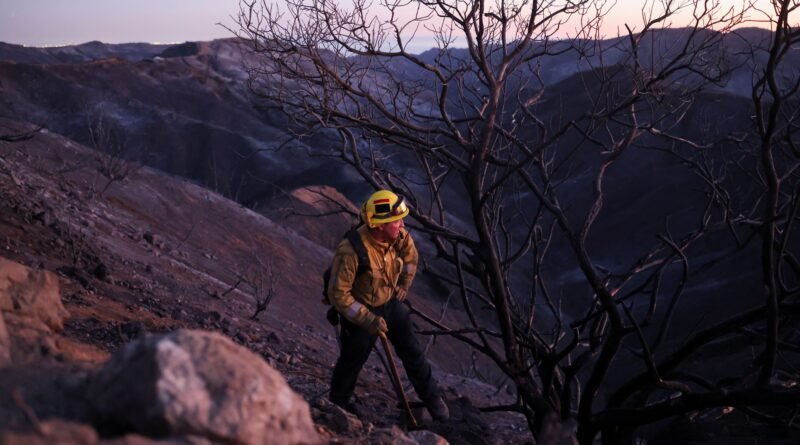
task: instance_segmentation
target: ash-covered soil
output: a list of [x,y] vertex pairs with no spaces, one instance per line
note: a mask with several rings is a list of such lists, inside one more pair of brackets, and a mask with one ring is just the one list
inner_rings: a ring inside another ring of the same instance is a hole
[[[38,418],[81,418],[80,407],[72,402],[69,382],[97,369],[119,347],[141,336],[183,328],[218,331],[260,355],[284,375],[292,387],[309,402],[318,429],[332,444],[382,441],[376,432],[405,427],[405,421],[378,353],[374,354],[362,373],[357,391],[361,412],[360,422],[332,414],[327,398],[328,379],[338,351],[333,330],[324,319],[325,308],[320,302],[321,274],[332,257],[330,233],[343,234],[351,220],[339,214],[322,217],[296,215],[322,213],[328,209],[315,198],[321,191],[353,209],[353,205],[332,189],[303,188],[285,197],[282,209],[271,209],[273,220],[192,183],[140,166],[133,166],[123,178],[110,182],[100,171],[105,158],[67,138],[42,130],[28,140],[0,144],[0,256],[36,268],[58,273],[62,301],[70,314],[61,333],[29,349],[0,375],[0,431],[27,431],[34,427],[30,411]],[[532,440],[522,416],[509,413],[481,413],[477,407],[514,402],[506,387],[498,388],[477,378],[467,349],[442,337],[428,343],[428,352],[446,392],[454,420],[447,424],[427,423],[427,427],[453,443],[525,443]],[[459,312],[445,309],[442,299],[418,293],[431,289],[422,280],[411,297],[418,308],[451,323],[458,322]],[[4,119],[0,124],[1,134],[20,134],[36,129],[30,125]],[[254,317],[258,301],[270,295],[274,295],[265,310]]]

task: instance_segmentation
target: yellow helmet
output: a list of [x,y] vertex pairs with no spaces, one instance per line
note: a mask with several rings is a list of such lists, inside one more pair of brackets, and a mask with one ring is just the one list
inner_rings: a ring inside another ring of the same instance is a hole
[[361,210],[361,215],[362,219],[370,228],[374,228],[380,225],[402,219],[408,215],[409,211],[403,197],[387,190],[380,190],[373,193],[364,203]]

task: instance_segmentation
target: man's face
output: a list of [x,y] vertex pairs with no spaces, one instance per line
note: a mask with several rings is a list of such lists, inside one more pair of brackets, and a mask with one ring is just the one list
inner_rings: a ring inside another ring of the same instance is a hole
[[402,219],[395,221],[391,222],[381,225],[379,228],[383,235],[384,239],[388,241],[392,241],[396,240],[399,236],[401,229],[405,227]]

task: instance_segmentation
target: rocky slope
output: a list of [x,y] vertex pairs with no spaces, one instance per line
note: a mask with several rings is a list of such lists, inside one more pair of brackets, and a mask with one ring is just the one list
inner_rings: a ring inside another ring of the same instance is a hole
[[[90,44],[56,49],[0,48],[0,117],[4,117],[0,135],[24,133],[38,126],[46,128],[29,141],[0,144],[0,256],[59,275],[63,302],[70,314],[61,333],[28,342],[34,363],[46,363],[35,376],[51,383],[38,388],[27,372],[8,370],[3,389],[22,388],[23,399],[41,416],[64,412],[43,402],[77,376],[93,372],[119,347],[148,333],[163,333],[185,328],[219,331],[262,357],[285,374],[290,385],[308,400],[318,428],[330,441],[371,441],[375,431],[401,438],[385,428],[404,423],[379,360],[370,361],[358,391],[364,401],[365,422],[356,421],[324,403],[326,383],[337,346],[318,302],[321,277],[336,243],[352,221],[353,203],[365,195],[364,183],[325,156],[309,156],[309,147],[335,154],[335,140],[288,135],[286,123],[246,91],[247,68],[256,66],[233,40],[160,47]],[[673,156],[636,148],[608,172],[607,202],[588,243],[599,268],[610,271],[624,270],[665,231],[688,231],[706,198],[707,184]],[[508,398],[505,383],[465,350],[440,338],[429,342],[429,351],[447,388],[457,420],[454,429],[435,429],[454,443],[512,442],[530,439],[520,418],[480,415],[470,406],[502,403]],[[688,284],[672,336],[676,339],[749,304],[759,295],[758,255],[722,248],[730,240],[713,237],[690,252],[705,276]],[[717,140],[751,125],[746,98],[750,74],[739,69],[720,89],[701,95],[674,131],[704,141]],[[542,68],[551,88],[542,103],[543,116],[556,120],[590,107],[576,92],[586,87],[580,64],[567,54]],[[555,241],[546,265],[568,321],[593,296],[568,249]],[[578,222],[588,209],[598,153],[577,152],[559,186]],[[461,315],[450,291],[421,275],[415,286],[415,305],[454,326]],[[24,409],[9,396],[3,400],[3,427],[31,429]],[[759,183],[734,169],[726,177],[740,199]],[[622,383],[642,363],[617,360],[611,386]],[[760,30],[743,30],[727,38],[737,44],[757,43],[769,35]],[[705,360],[699,353],[698,367],[736,368],[724,359]],[[412,78],[419,73],[413,66],[397,66],[398,73]],[[273,295],[270,305],[253,320],[259,301]],[[725,164],[725,145],[709,156]],[[94,137],[103,126],[109,130],[104,141]],[[455,205],[454,220],[468,216]],[[447,191],[447,197],[459,203],[463,196]],[[471,380],[479,375],[494,386]],[[12,337],[19,324],[6,329]],[[112,437],[99,428],[103,441]],[[602,43],[613,49],[614,39]]]
[[[322,271],[331,257],[331,239],[319,238],[320,234],[348,227],[342,216],[309,218],[286,214],[302,222],[285,226],[192,183],[143,167],[132,169],[125,178],[111,182],[97,171],[101,161],[96,153],[62,136],[45,131],[21,142],[0,142],[0,256],[57,277],[58,293],[69,316],[63,317],[63,329],[57,324],[48,330],[7,329],[11,338],[10,365],[1,369],[0,443],[23,443],[50,427],[55,419],[70,420],[81,434],[100,434],[100,443],[136,443],[129,436],[148,432],[131,427],[114,429],[88,415],[73,395],[121,346],[150,334],[166,333],[185,328],[218,332],[258,355],[283,374],[291,387],[309,403],[318,434],[327,442],[414,443],[397,427],[405,423],[380,360],[375,355],[365,368],[357,393],[365,409],[361,421],[326,403],[327,382],[337,346],[318,299]],[[428,424],[430,429],[454,443],[521,443],[529,440],[523,420],[508,414],[481,414],[474,406],[501,402],[510,397],[502,389],[456,374],[457,368],[466,366],[462,349],[441,339],[430,344],[429,352],[447,392],[455,420],[449,425]],[[296,191],[291,201],[297,210],[323,210],[313,197],[322,189]],[[2,119],[0,134],[18,134],[36,129],[30,125]],[[444,312],[440,303],[412,294],[417,307],[433,313]],[[266,310],[255,316],[257,302],[272,296]],[[64,436],[52,436],[55,443],[74,443]],[[186,443],[194,439],[182,436],[169,443]],[[270,271],[277,278],[271,288]],[[453,310],[443,320],[453,320]]]

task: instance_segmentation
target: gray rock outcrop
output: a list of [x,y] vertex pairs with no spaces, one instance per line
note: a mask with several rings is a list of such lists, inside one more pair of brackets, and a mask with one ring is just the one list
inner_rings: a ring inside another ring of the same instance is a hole
[[192,435],[208,438],[215,442],[246,445],[318,443],[320,439],[312,422],[308,404],[288,386],[282,375],[267,364],[262,358],[219,334],[202,331],[180,330],[165,335],[149,336],[127,345],[115,355],[89,383],[87,397],[99,416],[98,421],[125,431],[158,437]]

